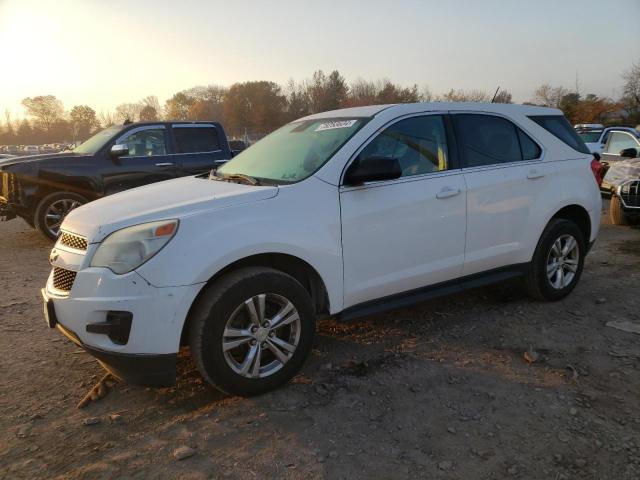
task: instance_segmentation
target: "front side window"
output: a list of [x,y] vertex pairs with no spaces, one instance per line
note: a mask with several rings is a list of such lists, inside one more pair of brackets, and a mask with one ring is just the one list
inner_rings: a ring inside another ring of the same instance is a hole
[[360,158],[374,157],[394,158],[399,161],[402,171],[402,177],[423,174],[445,170],[448,164],[448,154],[446,140],[446,132],[442,116],[438,115],[414,117],[399,121],[386,129],[370,142],[359,154]]
[[456,138],[464,167],[473,167],[514,162],[524,160],[532,160],[540,157],[541,149],[527,134],[507,119],[496,116],[480,114],[453,114]]
[[129,156],[157,156],[166,154],[165,141],[165,134],[164,129],[156,128],[152,129],[148,129],[135,132],[119,140],[120,145],[121,144],[127,145],[129,150]]
[[609,141],[606,148],[606,153],[614,154],[619,155],[622,150],[629,148],[637,148],[640,146],[638,142],[634,139],[632,135],[624,132],[618,132],[614,131],[611,132]]
[[294,183],[305,179],[313,174],[327,162],[369,119],[365,118],[321,118],[289,123],[259,141],[242,152],[216,171],[223,175],[241,174],[250,176],[258,180],[279,183]]
[[217,130],[213,126],[209,127],[180,127],[174,126],[173,129],[176,146],[176,153],[194,153],[213,152],[220,149]]
[[83,155],[93,155],[111,140],[122,128],[122,126],[112,126],[97,133],[83,143],[72,150],[75,153]]

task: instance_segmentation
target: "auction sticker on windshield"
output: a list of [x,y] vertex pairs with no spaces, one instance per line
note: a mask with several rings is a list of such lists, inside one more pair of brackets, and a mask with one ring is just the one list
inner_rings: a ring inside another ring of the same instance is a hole
[[343,121],[334,121],[322,123],[314,130],[317,131],[321,131],[333,129],[348,128],[352,127],[358,120],[345,120]]

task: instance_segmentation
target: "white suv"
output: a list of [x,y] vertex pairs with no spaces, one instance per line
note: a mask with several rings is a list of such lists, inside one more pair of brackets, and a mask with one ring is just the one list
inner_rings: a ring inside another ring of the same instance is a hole
[[585,257],[598,232],[600,219],[599,166],[559,110],[517,105],[427,103],[362,107],[322,113],[291,122],[254,145],[211,174],[171,180],[113,195],[71,211],[61,227],[63,232],[50,256],[53,270],[43,291],[46,320],[88,351],[118,376],[135,383],[160,386],[175,382],[177,353],[181,345],[189,345],[192,357],[205,379],[227,393],[253,395],[283,384],[299,370],[313,343],[316,316],[333,315],[347,319],[409,304],[440,294],[521,276],[528,292],[537,299],[557,301],[571,292],[580,278]]

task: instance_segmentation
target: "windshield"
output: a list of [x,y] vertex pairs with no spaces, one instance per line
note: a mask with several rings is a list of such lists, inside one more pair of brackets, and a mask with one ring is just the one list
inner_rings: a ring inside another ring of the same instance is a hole
[[602,131],[581,131],[583,132],[578,132],[578,134],[582,140],[586,143],[593,143],[598,141],[601,135]]
[[277,183],[293,183],[303,180],[313,174],[321,167],[367,122],[369,118],[323,118],[290,123],[275,131],[247,149],[217,170],[218,173],[226,176],[236,174],[247,175],[259,180],[273,181]]
[[93,155],[112,139],[114,135],[122,129],[122,126],[112,126],[96,134],[83,143],[72,150],[75,153],[86,155]]

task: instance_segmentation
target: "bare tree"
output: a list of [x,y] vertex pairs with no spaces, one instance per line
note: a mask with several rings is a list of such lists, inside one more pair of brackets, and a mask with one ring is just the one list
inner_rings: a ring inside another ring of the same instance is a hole
[[548,84],[543,84],[534,91],[532,100],[534,104],[555,108],[559,108],[562,98],[566,96],[569,92],[565,87],[553,87]]
[[509,104],[513,103],[512,100],[512,95],[509,91],[505,90],[500,90],[495,96],[493,100],[494,103],[500,103]]
[[490,95],[485,91],[476,89],[466,91],[462,89],[452,89],[442,96],[441,100],[449,102],[489,102],[491,99]]
[[142,108],[141,104],[137,103],[124,103],[116,106],[116,117],[118,121],[123,122],[129,121],[133,122],[138,120],[140,112]]
[[43,96],[29,97],[22,100],[22,104],[29,115],[35,118],[37,126],[46,132],[49,132],[55,123],[63,117],[64,109],[62,102],[52,95]]
[[116,124],[116,118],[114,114],[114,113],[108,110],[102,110],[98,116],[98,119],[99,123],[103,128],[107,128]]
[[640,61],[632,66],[630,69],[623,74],[624,83],[623,90],[622,102],[629,114],[630,121],[640,123]]

